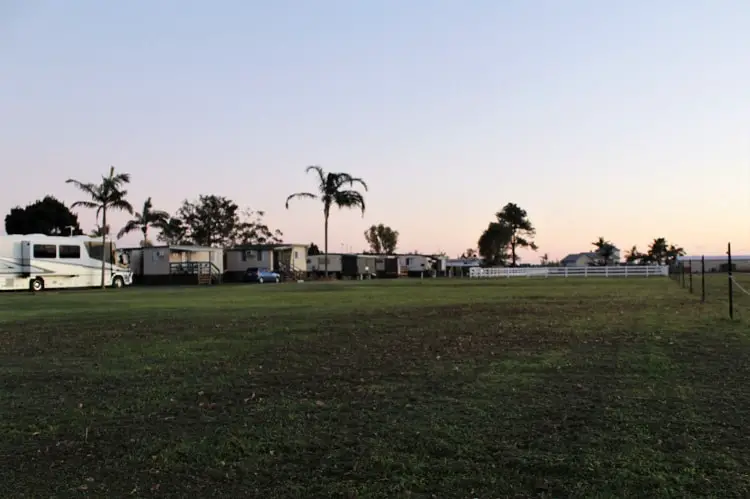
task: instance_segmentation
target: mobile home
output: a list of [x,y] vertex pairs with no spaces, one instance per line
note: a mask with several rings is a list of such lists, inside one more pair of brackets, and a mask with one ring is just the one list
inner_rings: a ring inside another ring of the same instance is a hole
[[219,248],[186,245],[157,246],[132,248],[121,250],[129,255],[130,267],[134,274],[134,283],[151,285],[166,284],[213,284],[221,282],[221,276],[223,272],[223,250]]
[[225,280],[232,281],[240,281],[248,270],[264,269],[280,273],[286,278],[300,278],[307,274],[307,246],[303,244],[284,243],[268,244],[244,245],[225,250],[224,266],[225,274]]
[[102,261],[105,269],[105,285],[121,288],[132,283],[133,274],[123,261],[116,259],[115,243],[108,240],[103,247],[101,239],[84,236],[49,236],[41,234],[0,236],[0,290],[21,290],[30,289],[36,291],[52,289],[94,287],[101,285]]
[[426,255],[412,254],[398,255],[399,265],[399,273],[403,276],[418,277],[423,276],[434,275],[436,261],[433,257]]
[[345,255],[341,255],[342,276],[352,278],[370,278],[376,274],[376,255],[356,254],[347,254]]
[[378,278],[399,278],[399,260],[397,256],[393,255],[380,255],[376,257],[375,266],[375,270]]
[[[307,269],[308,275],[315,276],[323,276],[325,273],[325,264],[326,256],[322,254],[318,255],[312,255],[307,257]],[[327,256],[328,260],[328,270],[329,274],[340,278],[343,270],[342,265],[342,254],[329,253]]]

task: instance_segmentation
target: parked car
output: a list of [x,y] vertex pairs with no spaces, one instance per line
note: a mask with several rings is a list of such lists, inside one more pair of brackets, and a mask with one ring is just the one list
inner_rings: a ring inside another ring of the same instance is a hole
[[270,283],[278,283],[282,280],[280,274],[266,269],[248,269],[244,277],[244,282]]

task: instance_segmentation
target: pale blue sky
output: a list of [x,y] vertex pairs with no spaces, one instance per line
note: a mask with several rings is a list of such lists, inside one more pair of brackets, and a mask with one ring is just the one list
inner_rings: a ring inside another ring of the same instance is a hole
[[[170,1],[0,0],[0,149],[2,153],[1,212],[51,193],[69,203],[79,196],[64,179],[96,180],[111,164],[132,174],[131,199],[137,207],[150,194],[158,208],[174,211],[182,199],[210,193],[225,195],[245,206],[266,211],[269,224],[284,231],[287,241],[323,244],[321,206],[305,199],[284,210],[286,194],[314,188],[313,178],[303,172],[308,163],[361,176],[371,184],[365,218],[354,212],[334,212],[331,221],[330,250],[365,248],[362,233],[369,224],[382,222],[402,232],[400,250],[460,252],[474,243],[495,212],[510,200],[527,209],[538,230],[537,243],[553,257],[584,250],[600,235],[624,249],[662,235],[694,252],[721,252],[730,237],[736,250],[750,253],[750,1],[465,0]],[[94,226],[92,213],[83,213],[85,229]],[[118,214],[115,229],[127,219]]]

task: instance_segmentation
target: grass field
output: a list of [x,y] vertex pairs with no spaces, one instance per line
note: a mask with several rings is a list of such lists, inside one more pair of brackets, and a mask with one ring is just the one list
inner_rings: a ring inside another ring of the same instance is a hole
[[750,438],[746,430],[750,404],[750,342],[744,317],[730,323],[722,303],[705,303],[667,278],[642,279],[526,279],[474,282],[460,280],[258,285],[0,295],[0,497],[318,497],[481,497],[746,497],[750,492]]
[[[729,309],[729,300],[728,277],[726,273],[708,273],[703,280],[700,274],[692,274],[692,293],[700,299],[705,286],[705,298],[707,304],[721,304],[727,317]],[[750,273],[741,272],[733,274],[733,308],[735,317],[750,321],[750,285]],[[686,274],[684,278],[684,292],[690,292],[690,275]],[[675,276],[675,281],[682,287],[682,276]]]

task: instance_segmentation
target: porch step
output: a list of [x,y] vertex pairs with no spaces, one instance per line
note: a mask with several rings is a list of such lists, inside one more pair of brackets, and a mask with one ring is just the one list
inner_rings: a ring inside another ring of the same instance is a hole
[[212,277],[210,272],[200,272],[198,275],[198,284],[203,284],[208,285],[212,284]]

